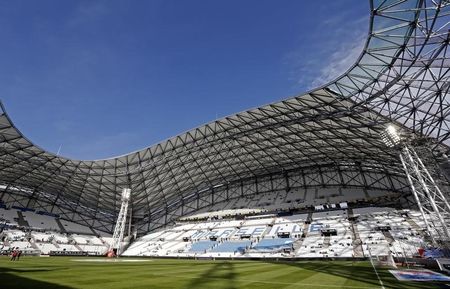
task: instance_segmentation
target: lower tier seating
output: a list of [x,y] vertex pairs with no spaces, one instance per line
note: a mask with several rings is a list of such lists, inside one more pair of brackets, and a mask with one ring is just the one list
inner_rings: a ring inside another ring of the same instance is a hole
[[[123,254],[129,256],[160,256],[187,257],[191,256],[218,257],[270,257],[323,258],[336,258],[367,257],[371,255],[387,255],[412,257],[418,255],[418,249],[428,246],[422,234],[416,212],[412,211],[381,207],[366,207],[355,209],[346,209],[338,208],[328,211],[321,209],[315,212],[281,216],[265,214],[260,217],[253,215],[247,218],[240,216],[236,220],[232,217],[206,220],[186,220],[172,227],[150,233],[135,240]],[[214,215],[214,213],[209,213],[205,216]]]

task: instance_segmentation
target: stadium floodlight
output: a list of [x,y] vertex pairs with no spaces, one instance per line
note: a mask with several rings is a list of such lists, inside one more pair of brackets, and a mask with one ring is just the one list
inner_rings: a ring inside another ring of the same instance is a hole
[[392,125],[389,125],[381,135],[381,137],[385,145],[392,148],[399,146],[401,144],[401,140],[396,128]]
[[127,188],[125,188],[124,190],[123,188],[122,195],[122,202],[125,201],[127,201],[128,202],[130,198],[131,192],[131,190]]
[[120,211],[117,220],[113,235],[112,241],[109,248],[108,253],[108,257],[120,256],[123,242],[124,234],[129,203],[131,194],[131,190],[128,188],[124,188],[122,192],[121,198],[122,202]]
[[401,139],[397,130],[394,125],[388,125],[381,135],[381,138],[386,146],[400,150],[399,156],[413,195],[420,211],[428,233],[434,245],[438,245],[437,239],[445,243],[450,243],[450,233],[448,221],[450,218],[450,206],[448,201],[440,189],[424,164],[414,149]]

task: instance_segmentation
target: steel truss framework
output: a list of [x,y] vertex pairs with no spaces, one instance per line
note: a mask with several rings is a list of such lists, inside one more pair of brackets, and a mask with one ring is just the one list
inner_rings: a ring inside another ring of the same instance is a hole
[[122,246],[124,238],[124,234],[125,230],[129,203],[130,199],[130,188],[124,188],[122,192],[122,199],[121,197],[122,202],[121,206],[117,220],[114,230],[112,238],[112,242],[109,247],[109,252],[116,250],[113,255],[119,256],[122,252]]
[[162,226],[185,214],[237,196],[258,193],[262,188],[275,187],[288,190],[297,186],[306,190],[321,187],[350,187],[408,193],[407,182],[396,152],[387,150],[378,135],[390,121],[412,135],[431,139],[433,153],[438,155],[449,150],[450,138],[449,119],[449,34],[450,6],[448,1],[388,1],[372,0],[371,4],[369,34],[360,58],[346,73],[329,84],[301,95],[217,120],[137,152],[110,159],[91,161],[72,160],[49,153],[27,140],[13,124],[3,107],[0,116],[0,196],[3,202],[58,214],[62,218],[91,226],[96,229],[111,232],[120,209],[122,188],[131,188],[133,196],[131,203],[134,226],[141,232]]
[[438,240],[446,243],[450,242],[450,232],[449,228],[450,218],[450,204],[414,149],[413,149],[406,145],[401,149],[400,158],[402,163],[412,190],[412,192],[427,228],[428,233],[431,238],[433,243],[436,245]]

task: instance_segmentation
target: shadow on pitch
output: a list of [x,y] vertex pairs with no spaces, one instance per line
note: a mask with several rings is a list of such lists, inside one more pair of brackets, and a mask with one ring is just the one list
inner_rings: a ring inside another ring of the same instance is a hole
[[210,288],[214,288],[214,283],[221,281],[226,280],[227,289],[235,289],[237,288],[235,284],[236,274],[234,270],[234,265],[230,262],[222,262],[215,264],[210,268],[205,271],[199,276],[194,279],[188,284],[184,287],[185,289]]
[[[359,262],[349,263],[347,265],[340,263],[316,262],[310,262],[304,261],[300,262],[278,261],[280,262],[272,261],[266,261],[267,263],[276,264],[283,264],[296,267],[314,272],[323,273],[356,281],[362,282],[373,285],[376,288],[381,288],[380,284],[374,272],[372,267]],[[436,284],[429,283],[425,284],[424,282],[405,282],[397,281],[391,273],[386,270],[381,269],[378,272],[383,283],[386,289],[412,289],[443,288],[440,284],[434,283]]]
[[72,289],[72,287],[63,286],[61,285],[48,282],[31,279],[23,276],[23,274],[39,272],[47,272],[60,270],[62,269],[24,269],[2,268],[0,267],[0,288],[16,289],[30,288],[36,289],[40,288],[57,289]]

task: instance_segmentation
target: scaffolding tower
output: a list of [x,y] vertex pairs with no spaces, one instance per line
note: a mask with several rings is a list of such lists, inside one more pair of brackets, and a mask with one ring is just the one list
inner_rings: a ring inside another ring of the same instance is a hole
[[122,199],[121,197],[122,202],[120,211],[118,216],[113,235],[112,241],[109,248],[108,252],[108,256],[120,256],[123,242],[127,216],[128,209],[131,191],[129,188],[124,188],[122,192]]
[[400,138],[395,127],[391,125],[383,132],[381,136],[385,144],[389,147],[399,149],[399,155],[414,198],[421,213],[428,234],[434,246],[438,246],[443,245],[448,246],[450,241],[450,233],[449,229],[450,217],[450,207],[449,202],[414,149]]

